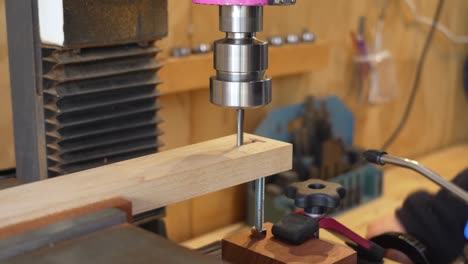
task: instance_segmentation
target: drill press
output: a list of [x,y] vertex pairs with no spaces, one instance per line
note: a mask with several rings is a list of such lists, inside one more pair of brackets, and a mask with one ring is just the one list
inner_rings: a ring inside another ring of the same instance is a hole
[[[265,74],[268,67],[268,44],[256,38],[256,33],[263,31],[263,5],[275,5],[282,6],[295,4],[296,0],[193,0],[193,3],[219,5],[219,30],[226,33],[225,38],[214,42],[214,68],[217,74],[210,79],[210,100],[213,104],[223,107],[237,109],[237,146],[243,145],[243,134],[244,110],[265,106],[271,102],[272,92],[272,80]],[[257,237],[264,237],[266,232],[263,227],[263,211],[265,178],[255,181],[255,225],[252,230],[252,234]]]

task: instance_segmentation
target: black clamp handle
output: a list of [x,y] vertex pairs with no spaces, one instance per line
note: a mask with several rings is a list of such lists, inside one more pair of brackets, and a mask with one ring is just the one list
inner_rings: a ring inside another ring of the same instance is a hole
[[314,179],[312,179],[307,181],[295,183],[286,188],[285,195],[289,198],[294,199],[296,207],[303,208],[307,214],[325,214],[328,209],[338,208],[340,205],[340,201],[345,197],[346,191],[340,184]]

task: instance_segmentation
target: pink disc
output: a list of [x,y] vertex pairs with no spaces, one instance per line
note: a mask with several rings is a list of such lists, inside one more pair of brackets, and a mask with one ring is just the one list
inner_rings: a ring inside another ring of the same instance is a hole
[[192,0],[192,2],[198,4],[217,5],[240,5],[249,6],[262,5],[266,5],[268,4],[268,0]]

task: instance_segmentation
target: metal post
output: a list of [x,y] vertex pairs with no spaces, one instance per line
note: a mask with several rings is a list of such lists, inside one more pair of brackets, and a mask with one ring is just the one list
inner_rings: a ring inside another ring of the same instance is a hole
[[11,86],[14,123],[17,179],[23,182],[29,182],[41,180],[47,178],[47,165],[42,90],[42,73],[41,44],[38,27],[39,23],[38,18],[38,5],[37,0],[6,0],[5,4],[6,12],[9,53],[10,77]]

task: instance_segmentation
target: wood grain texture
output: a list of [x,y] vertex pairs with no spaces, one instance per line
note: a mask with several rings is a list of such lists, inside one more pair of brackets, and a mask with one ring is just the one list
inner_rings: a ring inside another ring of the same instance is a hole
[[357,257],[356,252],[349,248],[340,245],[336,245],[329,242],[317,239],[311,239],[301,245],[289,245],[274,238],[271,232],[272,224],[266,222],[265,227],[268,231],[266,238],[259,240],[250,238],[250,229],[243,230],[225,238],[222,242],[222,259],[234,264],[282,264],[291,263],[298,264],[302,263],[304,264],[308,263],[327,264],[335,263],[346,264],[353,264],[357,263]]
[[206,142],[109,165],[35,183],[20,186],[0,191],[0,212],[0,227],[45,216],[69,209],[117,197],[121,197],[132,202],[134,215],[140,213],[240,184],[256,179],[291,169],[292,165],[292,145],[285,143],[246,134],[246,144],[240,147],[235,147],[236,137],[230,136]]
[[14,143],[12,119],[11,97],[8,58],[8,53],[6,33],[6,21],[4,0],[0,0],[0,170],[3,170],[15,167],[15,160]]

